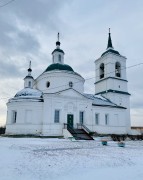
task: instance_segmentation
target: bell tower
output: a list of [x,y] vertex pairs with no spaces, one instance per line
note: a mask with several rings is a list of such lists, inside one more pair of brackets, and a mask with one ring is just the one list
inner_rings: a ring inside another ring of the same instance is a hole
[[130,93],[129,95],[128,90],[127,83],[128,83],[126,75],[126,57],[122,56],[118,51],[114,50],[112,43],[110,30],[109,28],[108,42],[106,51],[101,55],[101,57],[96,60],[95,61],[95,65],[96,69],[95,71],[96,75],[95,90],[95,94],[100,94],[111,100],[113,102],[120,106],[128,107],[129,105],[126,100],[127,99],[130,97]]
[[127,126],[128,127],[130,127],[130,95],[128,92],[128,83],[126,73],[126,62],[127,58],[124,56],[120,55],[120,53],[113,48],[111,36],[110,29],[109,30],[108,39],[107,48],[105,52],[101,55],[101,57],[96,60],[95,61],[95,94],[98,95],[100,94],[119,106],[125,107],[126,109],[126,116],[127,122],[126,120]]

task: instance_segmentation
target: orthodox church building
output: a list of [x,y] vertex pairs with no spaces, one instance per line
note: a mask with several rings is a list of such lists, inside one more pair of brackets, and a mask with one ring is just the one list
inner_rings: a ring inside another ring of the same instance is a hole
[[32,76],[31,61],[28,69],[28,73],[24,80],[24,89],[16,93],[16,95],[7,102],[7,111],[6,134],[30,134],[48,136],[69,136],[73,133],[70,130],[78,129],[79,126],[87,131],[100,133],[101,134],[125,134],[130,133],[130,95],[128,92],[126,72],[126,58],[113,48],[110,31],[109,32],[108,43],[106,51],[95,61],[95,94],[88,94],[84,92],[84,86],[85,80],[81,75],[74,71],[72,67],[66,64],[65,65],[64,51],[60,48],[59,35],[58,33],[58,40],[56,43],[56,48],[52,53],[52,64],[49,65],[44,72],[35,79]]

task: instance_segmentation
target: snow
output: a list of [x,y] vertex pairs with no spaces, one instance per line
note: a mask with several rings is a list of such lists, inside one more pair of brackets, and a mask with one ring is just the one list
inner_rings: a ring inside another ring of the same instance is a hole
[[22,91],[17,92],[15,96],[13,97],[15,98],[10,99],[9,102],[15,101],[19,101],[23,100],[23,101],[28,99],[32,99],[33,102],[35,98],[35,102],[38,98],[38,100],[41,99],[42,101],[42,92],[36,89],[29,88],[25,88],[21,90]]
[[84,96],[86,96],[88,98],[93,100],[93,105],[99,105],[112,106],[116,107],[117,105],[113,103],[104,97],[100,95],[85,94],[84,94]]
[[107,179],[120,180],[143,180],[143,173],[142,169],[143,165],[143,141],[126,141],[126,147],[124,148],[118,147],[116,142],[110,141],[108,142],[108,146],[102,146],[99,138],[94,141],[77,141],[73,142],[69,140],[61,139],[52,139],[30,138],[14,138],[0,137],[0,179],[3,180],[55,180],[72,180],[81,179],[86,180],[91,178],[103,180]]
[[15,95],[15,97],[23,97],[27,96],[40,97],[42,94],[42,92],[38,90],[30,88],[25,88],[20,91],[16,93],[18,94]]

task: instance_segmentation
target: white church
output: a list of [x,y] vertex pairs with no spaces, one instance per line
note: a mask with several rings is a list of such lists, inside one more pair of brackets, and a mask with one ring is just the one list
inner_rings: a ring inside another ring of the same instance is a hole
[[7,111],[6,134],[15,134],[13,135],[21,134],[25,135],[30,134],[44,136],[62,136],[66,137],[71,136],[77,136],[83,131],[87,133],[94,132],[101,134],[125,134],[130,133],[130,95],[128,92],[126,72],[126,58],[113,48],[110,31],[109,32],[108,43],[106,51],[99,58],[95,60],[95,94],[88,94],[84,92],[84,86],[85,80],[81,75],[74,71],[72,67],[66,64],[65,65],[64,51],[60,48],[59,35],[58,33],[58,40],[56,43],[56,48],[52,53],[52,64],[49,65],[44,72],[35,79],[32,76],[31,62],[29,66],[28,74],[24,79],[24,89],[16,93],[16,95],[7,102]]

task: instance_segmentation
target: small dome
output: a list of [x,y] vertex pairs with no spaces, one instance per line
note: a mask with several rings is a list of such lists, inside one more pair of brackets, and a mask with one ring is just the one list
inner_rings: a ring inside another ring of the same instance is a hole
[[70,71],[74,72],[74,71],[69,65],[56,63],[54,64],[52,64],[46,68],[48,69],[45,70],[45,72],[55,70],[61,70]]
[[17,92],[15,96],[13,97],[16,98],[42,98],[42,92],[38,90],[30,88],[25,88],[21,90],[22,91]]
[[57,46],[60,46],[60,42],[58,40],[56,43]]
[[64,51],[61,49],[56,48],[52,53],[52,54],[57,51],[58,52],[60,52],[64,54]]
[[31,75],[27,75],[24,79],[31,78],[29,79],[34,79]]

